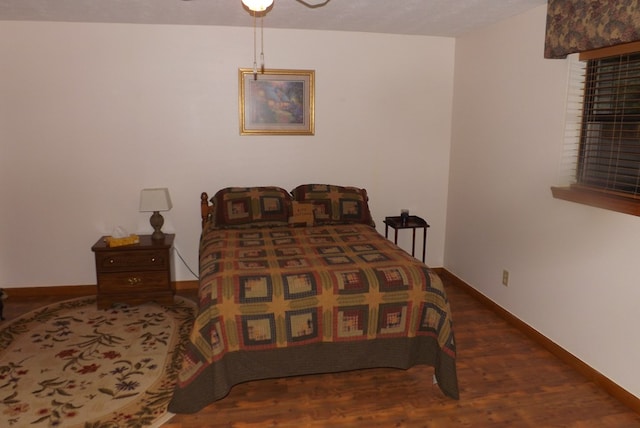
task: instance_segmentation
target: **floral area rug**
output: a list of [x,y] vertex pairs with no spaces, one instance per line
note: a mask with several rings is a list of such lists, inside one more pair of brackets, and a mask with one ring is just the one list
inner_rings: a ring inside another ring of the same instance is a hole
[[29,313],[1,327],[0,332],[0,427],[77,427],[108,428],[158,426],[173,416],[166,411],[181,364],[182,353],[188,339],[195,313],[195,304],[186,299],[175,297],[175,306],[163,306],[153,303],[136,306],[116,306],[106,310],[97,310],[95,297],[69,300],[50,305]]

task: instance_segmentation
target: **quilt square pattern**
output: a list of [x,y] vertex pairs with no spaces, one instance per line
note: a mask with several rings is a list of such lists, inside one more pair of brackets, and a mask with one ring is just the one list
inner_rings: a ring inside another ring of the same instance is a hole
[[374,245],[368,244],[357,244],[355,245],[350,245],[349,247],[353,252],[357,252],[374,251],[380,251]]
[[264,235],[260,232],[240,232],[238,235],[239,239],[244,240],[255,240],[262,239]]
[[333,243],[334,241],[333,237],[327,236],[312,236],[308,238],[308,242],[312,244],[326,244]]
[[366,276],[363,271],[358,269],[356,270],[348,270],[335,272],[336,277],[335,286],[334,286],[337,294],[359,294],[369,292],[369,284]]
[[378,333],[382,335],[402,336],[406,335],[409,323],[409,315],[411,312],[411,304],[407,302],[400,302],[398,303],[390,303],[380,304],[378,308]]
[[204,252],[212,251],[216,249],[220,249],[225,247],[226,245],[226,241],[225,241],[219,237],[208,237],[210,238],[202,239],[201,243],[201,247]]
[[375,269],[379,282],[380,288],[383,291],[396,291],[409,289],[409,282],[403,269],[397,265],[392,267],[378,268]]
[[276,326],[274,314],[263,314],[259,315],[245,315],[238,317],[240,318],[239,322],[242,327],[242,346],[246,348],[259,348],[263,349],[275,347],[276,342]]
[[274,249],[274,253],[279,257],[281,257],[300,256],[304,254],[304,250],[302,248],[298,247],[289,247],[285,248],[278,248]]
[[248,303],[269,302],[272,300],[273,290],[272,280],[270,276],[266,275],[257,275],[253,276],[239,276],[239,295],[237,300],[241,303]]
[[355,234],[351,235],[345,235],[342,237],[343,241],[348,243],[351,242],[365,242],[367,241],[367,237],[361,234]]
[[328,265],[335,265],[354,264],[353,260],[348,257],[349,256],[340,255],[338,256],[331,256],[323,257],[323,258]]
[[201,259],[200,266],[201,271],[207,272],[212,274],[219,271],[220,252],[213,252],[207,257]]
[[283,275],[284,293],[284,298],[288,300],[304,298],[319,294],[319,290],[317,286],[317,282],[315,277],[312,273],[308,272],[307,273],[291,274]]
[[239,259],[256,258],[265,258],[266,256],[266,250],[257,248],[252,248],[248,249],[241,249],[237,251],[237,256]]
[[360,254],[359,257],[366,262],[381,262],[390,260],[389,258],[382,253],[378,252],[372,252],[374,253]]
[[321,318],[322,308],[311,308],[309,309],[295,310],[286,312],[285,317],[287,340],[290,344],[303,344],[321,341],[322,336],[321,325],[322,327]]
[[265,241],[260,239],[244,239],[240,241],[239,240],[238,245],[241,247],[257,247],[265,245]]
[[336,231],[339,235],[350,234],[355,234],[359,233],[362,229],[359,228],[351,225],[344,225],[342,226],[338,226],[336,227]]
[[334,338],[339,341],[342,340],[351,340],[358,337],[366,337],[368,330],[368,317],[369,311],[367,305],[358,305],[360,306],[340,307],[336,308],[334,314]]
[[239,260],[237,263],[237,269],[265,269],[269,267],[269,263],[265,260]]
[[447,319],[447,313],[433,303],[425,302],[421,305],[420,315],[419,334],[430,335],[437,337]]
[[336,254],[340,254],[344,253],[344,250],[339,246],[321,246],[316,248],[316,250],[319,254],[326,255]]
[[278,260],[278,263],[281,268],[307,268],[311,265],[310,264],[308,260],[304,258],[294,258],[290,259],[284,259]]
[[329,229],[321,227],[314,227],[312,228],[307,228],[301,229],[301,233],[306,236],[328,235],[331,235]]
[[273,240],[274,245],[288,245],[295,244],[296,241],[295,240],[291,238],[284,237],[282,238],[277,238]]
[[216,304],[223,302],[219,298],[220,293],[219,290],[220,285],[212,281],[208,280],[203,282],[202,282],[200,286],[199,297],[198,299],[201,306]]
[[262,196],[259,198],[263,217],[267,218],[270,216],[282,216],[285,212],[285,207],[283,206],[281,198],[272,196]]
[[212,351],[214,358],[221,356],[227,347],[226,344],[226,338],[224,332],[223,323],[221,322],[221,318],[217,317],[212,319],[210,324],[207,330],[209,334]]
[[248,219],[250,215],[250,210],[251,198],[239,198],[233,200],[227,201],[226,210],[227,210],[226,214],[227,218],[231,220]]
[[312,206],[313,204],[314,217],[316,221],[327,221],[331,219],[332,208],[331,207],[331,200],[317,200],[312,202]]
[[343,198],[339,200],[340,207],[340,211],[343,219],[348,220],[359,220],[362,215],[362,208],[361,201],[354,199]]

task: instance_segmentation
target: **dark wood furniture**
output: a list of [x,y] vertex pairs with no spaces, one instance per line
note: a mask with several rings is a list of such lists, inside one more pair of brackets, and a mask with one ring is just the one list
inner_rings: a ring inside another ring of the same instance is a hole
[[397,246],[398,234],[398,229],[412,229],[412,248],[411,255],[415,257],[415,249],[416,229],[421,228],[423,229],[422,263],[425,263],[426,251],[426,246],[427,230],[430,226],[425,220],[420,217],[411,215],[408,219],[407,223],[403,224],[400,216],[395,216],[385,217],[384,224],[385,222],[385,237],[388,238],[388,229],[389,227],[393,228],[395,232],[394,238],[394,242]]
[[158,241],[152,240],[150,235],[140,235],[140,242],[136,244],[116,247],[109,247],[105,241],[105,237],[101,237],[91,248],[95,255],[97,282],[97,306],[102,309],[110,307],[113,303],[139,304],[149,301],[155,301],[159,303],[168,305],[173,304],[174,291],[171,279],[171,259],[170,255],[175,235],[166,233],[164,240]]

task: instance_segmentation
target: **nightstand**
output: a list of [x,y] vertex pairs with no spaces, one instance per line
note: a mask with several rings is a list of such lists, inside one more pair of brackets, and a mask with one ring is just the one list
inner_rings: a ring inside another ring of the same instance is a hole
[[150,301],[172,306],[174,293],[171,280],[171,250],[175,235],[166,233],[163,241],[153,241],[150,235],[139,235],[140,242],[136,244],[114,247],[109,247],[105,241],[105,237],[101,237],[91,248],[95,255],[97,283],[97,307],[103,310],[115,303],[138,304]]
[[385,238],[388,238],[388,228],[391,227],[395,230],[394,242],[397,246],[398,234],[398,229],[412,229],[412,250],[411,255],[415,257],[415,247],[416,229],[423,228],[423,239],[422,258],[422,262],[425,263],[427,230],[430,226],[425,220],[420,217],[411,215],[408,219],[407,223],[403,225],[400,216],[385,217],[384,224],[385,222]]

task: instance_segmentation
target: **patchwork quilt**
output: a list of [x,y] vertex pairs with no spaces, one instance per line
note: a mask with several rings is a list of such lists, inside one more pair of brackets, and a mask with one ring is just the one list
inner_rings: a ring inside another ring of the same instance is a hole
[[206,229],[201,238],[199,310],[184,357],[183,366],[169,410],[175,413],[192,413],[225,396],[233,385],[249,380],[376,367],[407,368],[417,364],[433,365],[438,384],[446,395],[458,399],[454,336],[449,305],[440,279],[425,265],[407,254],[368,225],[354,224],[304,227],[281,227],[246,229]]

